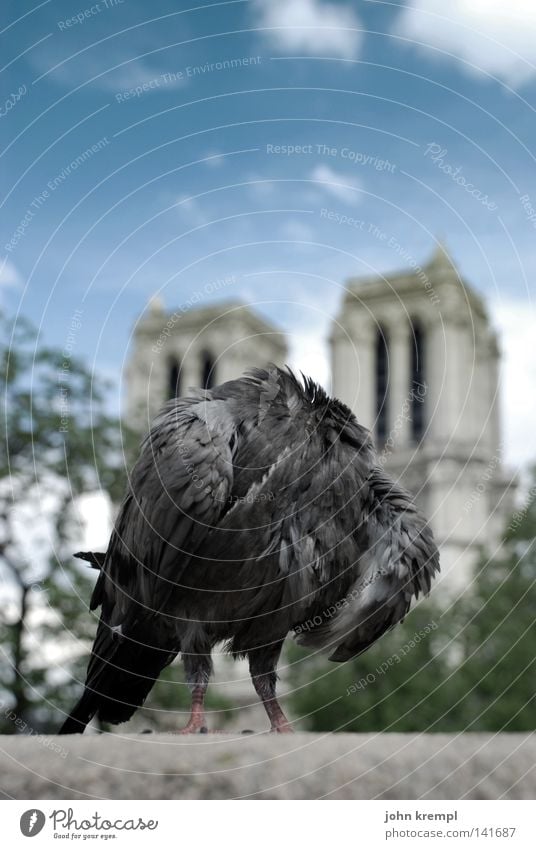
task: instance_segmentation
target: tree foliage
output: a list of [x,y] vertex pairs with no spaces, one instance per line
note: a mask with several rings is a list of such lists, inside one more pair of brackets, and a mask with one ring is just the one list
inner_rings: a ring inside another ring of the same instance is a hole
[[94,579],[89,568],[77,565],[71,553],[80,547],[80,524],[77,512],[77,495],[99,489],[115,500],[124,487],[125,458],[130,452],[135,436],[107,411],[104,385],[92,375],[80,361],[64,352],[39,345],[36,331],[25,320],[12,322],[0,316],[0,342],[3,436],[0,452],[0,574],[2,581],[2,614],[0,618],[0,730],[7,733],[23,730],[48,731],[57,727],[63,709],[69,706],[86,662],[90,636],[95,627],[86,607]]

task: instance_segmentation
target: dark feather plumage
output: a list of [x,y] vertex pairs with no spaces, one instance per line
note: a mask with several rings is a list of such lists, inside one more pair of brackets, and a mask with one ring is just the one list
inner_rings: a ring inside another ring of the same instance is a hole
[[196,701],[201,702],[211,669],[210,654],[215,644],[224,641],[231,652],[249,658],[253,681],[275,728],[287,729],[275,697],[275,667],[285,638],[293,630],[301,643],[329,651],[331,660],[344,661],[365,650],[406,615],[413,598],[429,591],[431,580],[440,567],[432,533],[407,492],[390,480],[378,463],[370,436],[344,404],[330,397],[308,377],[300,382],[292,372],[274,368],[252,371],[240,379],[169,402],[160,413],[142,445],[106,554],[78,554],[101,570],[91,601],[91,609],[101,606],[101,618],[89,665],[85,693],[61,732],[81,731],[94,714],[111,723],[127,720],[142,703],[162,669],[181,652]]

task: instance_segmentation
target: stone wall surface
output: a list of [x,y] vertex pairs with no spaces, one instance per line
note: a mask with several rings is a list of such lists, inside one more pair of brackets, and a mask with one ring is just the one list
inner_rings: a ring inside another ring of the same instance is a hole
[[403,734],[306,734],[282,735],[260,734],[210,734],[185,737],[171,734],[123,735],[119,733],[68,737],[0,737],[0,790],[3,798],[28,799],[367,799],[534,799],[536,795],[536,736],[522,734],[461,734],[457,735]]

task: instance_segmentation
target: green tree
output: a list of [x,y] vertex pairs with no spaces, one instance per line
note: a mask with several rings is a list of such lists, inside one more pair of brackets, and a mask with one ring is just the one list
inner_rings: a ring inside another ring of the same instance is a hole
[[358,658],[343,664],[329,663],[320,653],[312,656],[307,652],[292,645],[289,651],[289,659],[292,666],[287,675],[294,685],[290,699],[291,711],[306,729],[318,731],[412,731],[422,729],[433,715],[434,707],[429,685],[437,673],[437,663],[444,665],[441,655],[441,647],[444,637],[440,632],[441,615],[430,605],[421,605],[413,611],[404,624],[385,636],[372,648]]
[[522,508],[512,516],[504,535],[504,545],[500,556],[482,562],[474,593],[467,598],[463,609],[466,622],[463,632],[463,651],[465,660],[458,671],[461,700],[455,711],[468,730],[481,731],[528,731],[536,728],[536,660],[534,649],[536,642],[536,475],[533,471],[533,482]]
[[2,613],[0,617],[0,731],[5,732],[55,730],[61,715],[58,709],[69,706],[87,660],[87,648],[95,626],[86,609],[94,578],[89,568],[76,564],[71,555],[77,547],[77,495],[101,489],[116,501],[124,485],[125,454],[131,451],[134,435],[106,411],[105,388],[78,360],[60,351],[39,345],[35,330],[25,321],[12,322],[0,316],[0,376],[3,400],[3,438],[0,450],[0,573],[2,580]]

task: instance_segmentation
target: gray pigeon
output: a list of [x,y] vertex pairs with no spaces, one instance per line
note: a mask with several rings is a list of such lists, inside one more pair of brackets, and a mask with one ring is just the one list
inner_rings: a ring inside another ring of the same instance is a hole
[[429,592],[432,578],[439,568],[438,552],[429,527],[407,492],[391,480],[379,465],[370,435],[343,403],[330,397],[310,379],[298,380],[291,371],[270,367],[269,371],[254,369],[239,379],[167,402],[142,444],[106,553],[82,553],[100,572],[89,607],[102,609],[83,694],[59,733],[82,732],[94,715],[109,723],[123,723],[141,706],[162,670],[180,653],[192,695],[191,718],[181,733],[205,732],[204,699],[212,670],[211,651],[221,641],[235,657],[247,657],[253,684],[275,732],[292,730],[276,698],[276,667],[286,636],[293,632],[301,644],[329,652],[330,661],[345,661],[362,653],[407,614],[413,597]]

